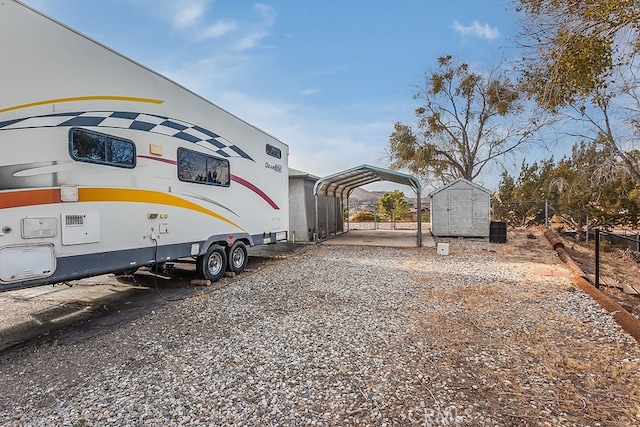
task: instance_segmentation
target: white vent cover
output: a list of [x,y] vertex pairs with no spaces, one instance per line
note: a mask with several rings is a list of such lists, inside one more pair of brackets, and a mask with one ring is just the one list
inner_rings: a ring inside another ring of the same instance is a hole
[[57,234],[57,219],[54,217],[25,217],[27,218],[22,218],[21,231],[22,238],[27,239],[44,238],[55,237]]

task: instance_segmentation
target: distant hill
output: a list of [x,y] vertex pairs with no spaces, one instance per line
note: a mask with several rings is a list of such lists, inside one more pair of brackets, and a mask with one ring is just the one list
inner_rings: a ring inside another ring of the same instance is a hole
[[368,191],[361,188],[354,189],[349,198],[350,201],[357,202],[377,202],[378,198],[380,198],[386,192],[382,191]]

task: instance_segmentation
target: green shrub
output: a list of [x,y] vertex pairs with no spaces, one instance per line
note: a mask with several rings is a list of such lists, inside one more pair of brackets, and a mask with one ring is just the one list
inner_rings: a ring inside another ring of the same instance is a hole
[[364,211],[363,211],[355,213],[351,218],[351,222],[367,222],[374,221],[374,215],[372,212]]

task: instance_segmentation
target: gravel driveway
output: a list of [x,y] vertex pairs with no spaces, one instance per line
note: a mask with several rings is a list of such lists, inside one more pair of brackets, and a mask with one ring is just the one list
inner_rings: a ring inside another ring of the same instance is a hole
[[532,243],[515,238],[505,245],[452,240],[449,256],[439,256],[433,248],[398,249],[367,247],[308,246],[242,274],[238,280],[225,279],[200,296],[167,305],[110,332],[70,345],[46,344],[0,354],[0,425],[236,425],[240,426],[445,425],[489,426],[498,425],[630,425],[640,423],[640,353],[638,344],[626,335],[611,318],[588,297],[572,286],[564,267],[542,238]]

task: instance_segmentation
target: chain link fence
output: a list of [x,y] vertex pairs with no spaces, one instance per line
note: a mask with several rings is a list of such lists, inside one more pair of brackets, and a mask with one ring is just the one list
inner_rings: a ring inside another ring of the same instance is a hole
[[561,210],[547,199],[518,202],[508,202],[492,201],[492,218],[496,221],[501,221],[512,227],[526,227],[538,225],[544,225],[553,229],[564,236],[569,237],[577,241],[582,241],[587,243],[595,241],[595,228],[606,232],[601,236],[603,241],[615,247],[640,252],[640,230],[635,227],[625,226],[621,224],[609,223],[600,218],[596,219],[589,218],[586,209],[578,215],[571,215]]

